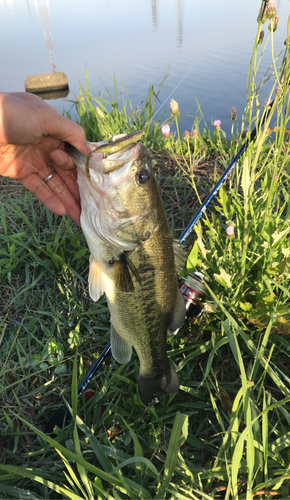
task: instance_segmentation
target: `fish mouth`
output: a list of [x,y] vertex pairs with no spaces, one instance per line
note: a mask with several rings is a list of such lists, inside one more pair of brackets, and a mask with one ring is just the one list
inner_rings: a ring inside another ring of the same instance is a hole
[[[103,174],[109,175],[115,172],[123,170],[123,166],[131,167],[132,162],[135,161],[144,149],[144,145],[139,141],[136,143],[130,144],[126,146],[120,151],[112,154],[102,160]],[[119,175],[122,175],[121,171]]]

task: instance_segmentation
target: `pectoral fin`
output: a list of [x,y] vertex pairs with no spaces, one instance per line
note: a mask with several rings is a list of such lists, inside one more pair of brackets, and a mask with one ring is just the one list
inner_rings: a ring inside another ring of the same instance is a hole
[[130,272],[130,270],[140,284],[141,286],[141,281],[140,276],[135,266],[131,260],[125,252],[121,252],[119,259],[114,261],[114,280],[116,288],[124,292],[134,292],[134,286]]
[[169,333],[175,332],[178,329],[183,325],[185,321],[186,311],[186,307],[185,300],[180,290],[178,288],[178,290],[175,307],[173,317],[171,323],[169,327]]
[[105,288],[102,271],[98,263],[93,257],[91,254],[90,259],[90,267],[88,280],[89,284],[89,292],[90,296],[94,301],[98,301],[101,296],[104,292]]
[[138,271],[136,267],[126,252],[122,253],[124,254],[127,265],[130,269],[132,273],[133,274],[140,285],[141,286],[142,286],[141,281],[141,279]]
[[121,291],[126,292],[132,292],[134,291],[134,287],[132,279],[130,273],[129,269],[124,252],[120,254],[120,258],[114,262],[114,280],[116,288]]
[[111,325],[111,344],[112,354],[113,356],[116,361],[122,364],[124,363],[128,363],[131,359],[132,353],[132,345],[127,342],[118,334],[113,325]]

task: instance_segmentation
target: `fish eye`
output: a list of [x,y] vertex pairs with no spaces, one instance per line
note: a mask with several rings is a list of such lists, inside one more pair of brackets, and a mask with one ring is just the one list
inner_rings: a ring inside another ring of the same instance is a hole
[[148,180],[150,176],[148,172],[149,171],[143,170],[136,174],[136,178],[137,182],[141,184],[145,184]]

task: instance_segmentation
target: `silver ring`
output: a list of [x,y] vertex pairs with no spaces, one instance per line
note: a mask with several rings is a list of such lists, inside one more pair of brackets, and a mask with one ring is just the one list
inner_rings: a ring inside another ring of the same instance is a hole
[[44,179],[43,180],[44,183],[48,183],[56,173],[57,172],[53,169],[52,168],[52,172]]

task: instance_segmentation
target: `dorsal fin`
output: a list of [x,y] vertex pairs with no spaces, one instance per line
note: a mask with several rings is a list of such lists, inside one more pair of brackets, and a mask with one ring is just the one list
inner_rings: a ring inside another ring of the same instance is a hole
[[177,333],[176,329],[177,330],[184,324],[186,315],[186,303],[183,294],[178,288],[178,292],[176,296],[176,301],[173,316],[171,323],[169,327],[169,333],[173,333],[173,334]]
[[188,253],[187,249],[186,249],[182,243],[178,243],[180,242],[176,239],[173,239],[173,248],[174,254],[175,270],[177,274],[179,274],[183,268],[184,265],[187,259]]

